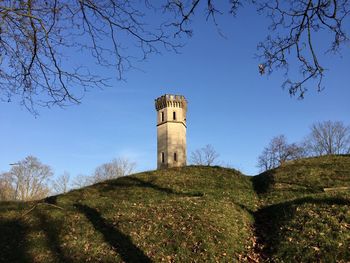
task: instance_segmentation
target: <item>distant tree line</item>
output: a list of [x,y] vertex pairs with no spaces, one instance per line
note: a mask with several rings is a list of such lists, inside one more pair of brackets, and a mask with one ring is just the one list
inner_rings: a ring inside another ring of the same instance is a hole
[[[90,185],[107,180],[129,175],[135,170],[136,164],[125,158],[116,158],[111,161],[98,166],[91,175],[80,175],[76,177],[74,181],[71,181],[69,173],[65,172],[53,179],[53,172],[50,166],[41,163],[39,159],[33,156],[29,156],[24,159],[16,163],[12,164],[12,168],[7,172],[0,173],[0,201],[7,201],[11,200],[20,201],[27,201],[41,199],[46,197],[51,194],[65,193],[73,188],[78,188]],[[279,135],[273,138],[268,145],[264,149],[258,158],[258,167],[263,171],[275,168],[290,160],[295,160],[306,157],[339,154],[350,154],[350,127],[339,121],[327,121],[315,123],[311,126],[310,132],[301,143],[289,143],[284,135]],[[190,158],[191,163],[195,165],[205,165],[207,166],[218,165],[218,160],[219,155],[212,145],[207,145],[192,152]]]
[[12,168],[7,172],[0,173],[0,201],[28,201],[41,199],[46,197],[51,194],[56,194],[65,193],[73,188],[79,188],[106,180],[128,175],[134,171],[135,167],[135,163],[125,158],[118,158],[97,167],[92,175],[79,175],[71,182],[69,173],[65,172],[55,178],[51,167],[40,162],[40,160],[33,156],[27,156],[24,160],[11,164]]
[[262,172],[264,171],[278,167],[287,161],[294,160],[307,157],[328,155],[341,154],[350,154],[350,126],[346,126],[343,122],[337,121],[325,121],[312,124],[310,132],[301,143],[289,143],[284,135],[278,135],[271,140],[268,146],[266,146],[261,154],[258,158],[258,166]]

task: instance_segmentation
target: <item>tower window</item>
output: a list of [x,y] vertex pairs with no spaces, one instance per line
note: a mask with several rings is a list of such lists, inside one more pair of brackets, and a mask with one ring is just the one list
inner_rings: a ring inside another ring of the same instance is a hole
[[173,120],[176,120],[176,112],[174,110],[173,115]]
[[164,152],[161,153],[161,158],[163,164],[165,161],[165,156]]
[[161,121],[164,122],[164,112],[162,110],[161,115]]
[[177,153],[175,151],[174,156],[174,160],[176,163],[177,159]]

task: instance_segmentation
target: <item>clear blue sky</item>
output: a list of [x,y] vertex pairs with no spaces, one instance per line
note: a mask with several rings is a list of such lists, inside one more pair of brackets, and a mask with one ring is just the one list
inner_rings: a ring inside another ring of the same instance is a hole
[[[154,107],[154,99],[166,93],[184,94],[188,101],[188,153],[207,144],[212,144],[220,154],[220,161],[242,171],[247,174],[254,174],[258,172],[256,167],[257,157],[273,136],[285,133],[290,142],[299,141],[308,133],[310,126],[313,122],[327,120],[339,120],[350,125],[350,64],[349,45],[344,50],[342,59],[321,55],[321,61],[329,70],[324,81],[325,90],[318,94],[311,85],[304,101],[289,97],[288,92],[280,88],[283,78],[282,71],[269,76],[260,76],[257,69],[258,61],[254,58],[257,43],[266,36],[267,21],[248,10],[241,10],[238,17],[234,19],[227,15],[219,19],[220,26],[227,39],[220,37],[212,23],[205,23],[203,17],[199,15],[194,27],[194,35],[179,54],[168,53],[152,56],[147,62],[137,65],[141,70],[128,71],[125,76],[126,82],[113,81],[113,87],[102,90],[92,90],[86,94],[81,105],[66,108],[40,109],[40,116],[35,118],[18,104],[0,102],[0,172],[10,169],[9,163],[21,160],[30,154],[38,157],[42,162],[51,166],[57,175],[67,170],[72,176],[92,173],[97,166],[114,158],[124,156],[136,161],[138,171],[156,169],[156,113]],[[112,70],[106,69],[107,76],[113,74]],[[72,59],[78,59],[72,53]]]

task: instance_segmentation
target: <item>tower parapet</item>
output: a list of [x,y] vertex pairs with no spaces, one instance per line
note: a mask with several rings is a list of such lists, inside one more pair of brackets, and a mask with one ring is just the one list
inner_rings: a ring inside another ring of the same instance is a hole
[[156,99],[155,100],[155,106],[157,111],[162,109],[166,107],[177,107],[184,108],[186,111],[187,107],[187,102],[184,96],[182,95],[178,95],[166,94]]
[[155,100],[155,107],[157,111],[157,165],[158,169],[161,168],[185,166],[186,164],[186,124],[187,102],[184,96],[180,95],[165,94]]

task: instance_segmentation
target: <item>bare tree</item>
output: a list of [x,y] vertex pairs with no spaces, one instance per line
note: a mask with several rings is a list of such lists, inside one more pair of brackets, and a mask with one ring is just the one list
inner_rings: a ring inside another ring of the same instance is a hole
[[72,182],[72,188],[77,189],[81,188],[94,184],[94,181],[92,176],[82,174],[78,174],[80,175],[75,176]]
[[41,163],[36,157],[32,156],[28,156],[23,160],[17,163],[16,165],[12,167],[9,173],[11,177],[12,184],[14,192],[14,200],[26,201],[38,199],[46,197],[49,193],[50,190],[48,184],[48,180],[53,174],[50,167]]
[[133,172],[137,164],[125,158],[117,158],[115,159],[114,159],[110,162],[103,164],[96,168],[93,178],[94,183],[116,178],[124,176],[129,175]]
[[191,153],[191,162],[195,165],[204,165],[209,166],[214,165],[214,164],[219,156],[219,155],[215,150],[213,146],[208,144],[204,147],[200,149],[198,149]]
[[[76,55],[87,56],[93,59],[100,66],[115,69],[119,79],[123,78],[124,71],[134,67],[135,61],[143,60],[153,53],[159,53],[162,49],[177,51],[183,44],[180,40],[182,36],[192,36],[191,23],[196,13],[205,13],[206,18],[218,25],[216,17],[229,11],[234,17],[242,3],[252,3],[256,6],[258,13],[265,15],[271,20],[270,33],[265,40],[258,44],[260,62],[259,73],[270,72],[282,68],[288,72],[290,62],[296,60],[299,64],[300,80],[293,81],[287,78],[283,84],[292,95],[304,96],[307,82],[313,79],[317,80],[317,89],[322,90],[321,82],[326,70],[320,61],[319,54],[328,51],[335,53],[340,52],[340,48],[348,39],[344,24],[350,10],[349,0],[290,1],[270,0],[253,1],[245,0],[230,0],[228,10],[218,8],[220,1],[216,0],[168,0],[159,4],[154,1],[104,0],[63,0],[41,1],[25,0],[21,1],[3,0],[0,4],[0,99],[10,101],[15,97],[31,111],[35,111],[35,105],[48,106],[57,105],[62,106],[72,103],[80,103],[84,90],[94,87],[103,87],[107,84],[105,78],[96,75]],[[327,51],[315,46],[315,37],[321,33],[325,43],[328,42]],[[156,21],[153,13],[157,12]]]
[[301,159],[299,158],[305,157],[306,153],[303,147],[298,145],[295,143],[289,144],[285,136],[280,134],[272,139],[267,147],[265,147],[262,153],[258,158],[258,167],[263,171],[275,168],[287,161],[292,160]]
[[202,154],[201,149],[196,149],[195,151],[191,152],[191,158],[190,156],[191,162],[192,164],[197,165],[204,165],[204,162]]
[[126,158],[117,158],[109,162],[101,165],[97,167],[92,175],[78,175],[73,182],[73,188],[80,188],[84,187],[100,182],[120,177],[130,175],[135,169],[137,163],[133,162]]
[[[274,1],[264,1],[260,5],[259,12],[267,15],[271,20],[270,29],[274,34],[267,37],[265,41],[260,43],[258,47],[262,52],[260,57],[264,60],[264,64],[270,74],[275,69],[283,68],[288,72],[290,63],[296,59],[298,64],[301,77],[300,80],[292,80],[288,78],[283,84],[283,87],[288,89],[291,95],[297,95],[302,98],[307,90],[305,83],[313,79],[317,81],[316,84],[318,92],[322,90],[322,80],[325,73],[325,69],[319,55],[326,52],[333,53],[338,53],[342,44],[346,43],[348,39],[345,22],[346,18],[350,11],[350,6],[348,0],[335,0],[331,1],[325,0],[315,1],[311,0],[281,1],[276,0]],[[325,50],[321,50],[319,46],[316,47],[316,36],[322,34],[323,40],[328,44]]]
[[55,193],[67,193],[70,188],[70,175],[69,173],[65,171],[62,175],[58,176],[53,182],[53,184],[52,186]]
[[311,132],[307,138],[305,143],[308,150],[314,155],[318,156],[330,154],[346,154],[350,153],[350,126],[344,126],[343,122],[337,121],[326,121],[316,123],[311,126]]
[[0,98],[9,101],[14,97],[18,98],[30,111],[34,111],[36,105],[47,106],[57,105],[62,106],[72,103],[79,103],[83,92],[87,89],[93,87],[104,87],[107,80],[90,72],[97,70],[89,70],[76,55],[89,56],[100,66],[115,68],[119,79],[121,79],[124,71],[134,66],[133,62],[146,59],[150,54],[159,52],[159,47],[174,51],[180,46],[173,41],[169,41],[170,32],[165,32],[162,22],[153,27],[147,25],[145,18],[147,12],[151,12],[153,8],[148,1],[140,1],[136,3],[126,0],[65,0],[39,1],[27,0],[21,1],[5,0],[0,2]]
[[[306,83],[316,79],[316,86],[318,91],[322,90],[322,82],[325,72],[325,68],[321,63],[319,55],[325,52],[336,54],[340,52],[340,47],[346,43],[348,39],[348,35],[346,21],[350,12],[350,4],[348,0],[321,0],[317,1],[309,0],[296,0],[292,1],[270,0],[253,1],[245,0],[230,0],[229,12],[235,16],[239,8],[245,3],[253,3],[257,8],[258,13],[267,17],[271,22],[269,27],[270,33],[265,40],[258,44],[259,53],[258,57],[261,61],[258,68],[261,75],[265,72],[270,73],[278,69],[284,69],[288,76],[289,66],[291,62],[299,64],[300,80],[292,80],[287,77],[282,86],[288,89],[291,95],[296,95],[302,98],[307,90]],[[191,22],[196,13],[204,11],[208,19],[211,19],[217,26],[216,17],[225,13],[225,11],[217,7],[220,1],[210,0],[206,1],[202,0],[186,1],[168,0],[165,9],[174,14],[175,21],[170,24],[177,30],[176,35],[184,34],[191,36],[193,32],[191,26]],[[319,46],[315,46],[316,36],[322,34],[323,43],[327,43],[325,51]]]
[[7,172],[5,173],[0,174],[0,201],[4,201],[13,200],[15,199],[15,192],[12,184],[13,180],[10,173]]

